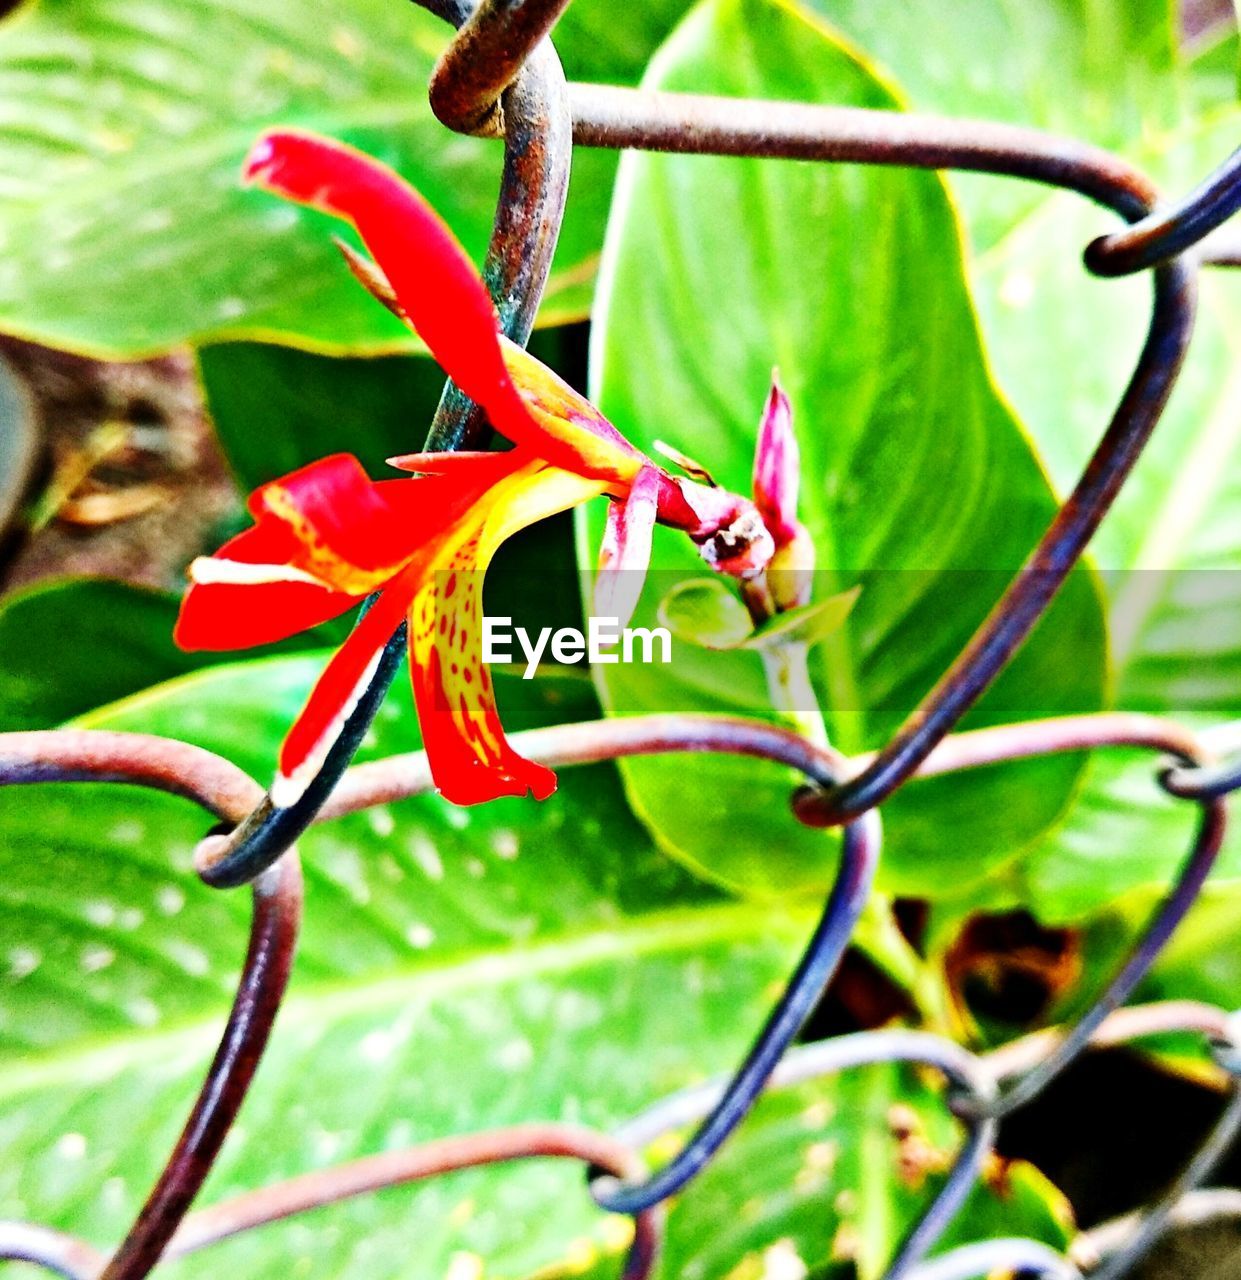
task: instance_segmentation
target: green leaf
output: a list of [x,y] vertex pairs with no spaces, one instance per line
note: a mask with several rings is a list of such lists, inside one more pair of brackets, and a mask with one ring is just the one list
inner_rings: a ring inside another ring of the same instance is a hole
[[277,346],[246,343],[226,343],[203,348],[198,354],[200,374],[207,403],[222,448],[240,486],[247,491],[335,452],[354,452],[374,477],[396,474],[384,464],[388,457],[416,451],[422,444],[444,384],[444,374],[430,359],[406,356],[375,358],[332,358]]
[[680,582],[659,602],[657,616],[659,623],[672,631],[673,635],[711,650],[729,650],[741,646],[753,633],[753,623],[746,608],[729,587],[718,578],[697,578]]
[[[299,842],[307,873],[306,918],[293,983],[254,1087],[201,1203],[358,1155],[488,1126],[548,1117],[610,1127],[664,1092],[734,1064],[813,924],[808,913],[740,904],[687,877],[657,851],[630,815],[610,766],[563,771],[559,793],[545,804],[512,800],[464,810],[425,796],[316,827]],[[190,851],[211,820],[186,802],[130,788],[75,784],[0,791],[0,1215],[59,1224],[105,1247],[116,1240],[170,1147],[219,1034],[248,931],[248,894],[209,891],[188,872]],[[540,1161],[402,1188],[248,1235],[170,1268],[173,1276],[285,1277],[311,1257],[317,1276],[405,1277],[415,1248],[420,1271],[443,1276],[457,1251],[485,1257],[488,1276],[520,1276],[558,1257],[570,1241],[616,1238],[588,1201],[581,1169]],[[223,752],[265,780],[279,739],[324,659],[300,655],[191,675],[89,719],[91,726],[171,734]],[[581,682],[501,680],[500,700],[509,726],[592,713],[590,687]],[[364,749],[370,759],[417,746],[415,718],[402,681]]]
[[[917,108],[1038,125],[1129,153],[1173,193],[1189,190],[1236,146],[1238,70],[1238,38],[1223,27],[1215,44],[1189,51],[1174,48],[1177,7],[1162,0],[1105,9],[1081,0],[1017,7],[995,0],[969,0],[923,21],[891,22],[885,9],[845,0],[808,0],[895,75]],[[1225,585],[1241,549],[1230,533],[1230,461],[1236,453],[1237,347],[1241,308],[1239,283],[1218,272],[1206,275],[1194,345],[1164,423],[1091,547],[1113,599],[1117,705],[1209,723],[1238,716],[1236,595]],[[986,176],[952,174],[949,180],[962,197],[972,238],[983,251],[973,272],[981,321],[998,381],[1014,402],[1061,491],[1072,483],[1113,409],[1136,358],[1150,311],[1146,279],[1098,281],[1081,269],[1080,250],[1115,221],[1079,198]],[[1099,753],[1091,764],[1088,783],[1068,824],[982,891],[968,888],[958,909],[1031,907],[1047,922],[1078,920],[1110,910],[1119,895],[1132,895],[1135,923],[1186,854],[1194,820],[1189,807],[1171,802],[1155,787],[1150,753]],[[924,33],[930,20],[960,33],[955,53],[984,40],[991,56],[982,64],[927,52]],[[1240,843],[1233,834],[1216,879],[1235,877]]]
[[[171,640],[179,603],[173,595],[106,579],[74,578],[44,582],[6,597],[0,605],[0,660],[4,664],[0,685],[0,731],[47,728],[180,675],[233,659],[233,655],[181,651]],[[264,649],[264,653],[284,653],[322,646],[332,640],[343,624],[329,624]]]
[[[1236,946],[1237,922],[1241,912],[1241,896],[1236,885],[1208,887],[1163,952],[1138,993],[1138,998],[1152,1001],[1170,999],[1200,1000],[1230,1012],[1241,1006],[1241,957]],[[1125,936],[1131,938],[1153,904],[1149,895],[1138,894],[1124,904],[1123,913],[1117,913]],[[1113,963],[1116,941],[1114,936],[1101,947],[1109,963]],[[1100,924],[1114,927],[1116,922],[1107,919]]]
[[41,584],[6,598],[0,606],[0,657],[4,672],[0,684],[0,731],[46,728],[167,679],[220,660],[216,655],[182,653],[171,640],[178,605],[172,596],[109,580],[79,579]]
[[821,642],[840,629],[852,610],[860,593],[860,587],[855,587],[817,602],[787,611],[772,618],[760,628],[746,646],[760,650],[787,644],[813,645]]
[[[831,739],[848,753],[880,746],[956,655],[1053,515],[1053,495],[1020,430],[989,380],[963,278],[957,223],[940,179],[925,173],[699,157],[631,155],[624,159],[603,274],[592,374],[601,407],[623,432],[644,445],[661,437],[699,458],[730,488],[747,491],[756,427],[774,363],[791,398],[803,462],[803,512],[817,549],[816,599],[864,587],[845,625],[814,650],[813,674],[825,699]],[[789,772],[751,762],[696,757],[674,771],[636,760],[623,768],[632,800],[664,845],[705,873],[760,894],[822,888],[833,865],[830,841],[789,821]],[[1061,759],[911,786],[884,809],[889,837],[880,876],[887,891],[932,897],[1001,865],[1054,820],[1065,804],[1079,766]],[[880,107],[893,106],[891,93],[830,36],[789,9],[759,0],[721,0],[699,6],[659,54],[647,87]],[[1102,692],[1103,628],[1092,582],[1078,572],[1050,616],[969,722],[978,724],[1099,707]],[[771,715],[758,654],[687,653],[670,667],[614,666],[602,670],[605,705],[615,714],[681,709]],[[667,535],[656,543],[656,573],[636,621],[652,619],[658,592],[702,569],[690,546]],[[597,544],[602,518],[593,512],[585,523],[588,547]],[[686,793],[710,797],[710,804],[685,804]]]
[[[452,135],[432,118],[425,89],[435,59],[451,34],[447,25],[413,5],[359,0],[346,12],[325,0],[274,0],[257,8],[210,0],[183,7],[164,0],[47,0],[22,6],[0,25],[0,97],[8,104],[0,129],[6,160],[1,221],[0,328],[43,342],[95,354],[130,356],[205,338],[262,337],[338,351],[411,349],[412,335],[356,286],[329,239],[337,222],[238,185],[239,165],[260,130],[274,124],[315,129],[359,146],[401,170],[445,216],[478,262],[490,231],[502,157],[499,144]],[[631,82],[682,6],[677,0],[647,0],[617,13],[587,0],[588,15],[569,14],[558,39],[570,73],[579,65],[596,77]],[[586,314],[615,159],[596,155],[575,166],[572,198],[542,318],[545,324]]]
[[[810,1085],[766,1094],[741,1129],[695,1183],[674,1201],[667,1223],[667,1243],[661,1274],[667,1280],[705,1280],[716,1277],[751,1280],[777,1275],[809,1275],[825,1280],[856,1276],[869,1280],[880,1275],[906,1232],[940,1187],[961,1138],[939,1092],[913,1068],[885,1065],[851,1070]],[[936,1249],[936,1254],[967,1241],[1023,1234],[1061,1249],[1067,1244],[1071,1220],[1066,1200],[1031,1165],[993,1161]],[[616,1262],[609,1259],[589,1275],[616,1275]],[[658,1144],[652,1159],[663,1158],[672,1141]]]

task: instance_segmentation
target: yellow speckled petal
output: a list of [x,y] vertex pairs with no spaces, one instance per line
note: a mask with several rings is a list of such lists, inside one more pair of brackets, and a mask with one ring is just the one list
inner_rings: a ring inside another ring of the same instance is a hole
[[436,785],[447,798],[459,804],[475,803],[505,795],[523,795],[530,791],[544,799],[556,786],[552,772],[519,756],[508,745],[497,712],[491,678],[482,660],[482,585],[485,571],[500,544],[518,530],[606,491],[606,481],[589,479],[535,462],[521,467],[491,490],[486,507],[465,520],[443,544],[420,587],[409,613],[409,644],[413,685],[423,736]]

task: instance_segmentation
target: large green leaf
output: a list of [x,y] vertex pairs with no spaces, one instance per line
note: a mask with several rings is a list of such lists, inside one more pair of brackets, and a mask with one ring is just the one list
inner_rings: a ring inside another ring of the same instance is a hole
[[[542,805],[511,800],[463,811],[428,796],[318,827],[300,842],[308,876],[304,936],[290,993],[252,1094],[204,1195],[204,1201],[365,1152],[506,1122],[553,1117],[609,1126],[663,1092],[733,1064],[812,923],[807,913],[741,905],[688,878],[656,851],[628,812],[610,767],[564,772],[557,797]],[[9,790],[0,795],[0,1213],[52,1222],[104,1245],[115,1240],[170,1146],[220,1028],[245,943],[249,895],[205,890],[188,871],[190,849],[210,821],[189,803],[128,788],[71,785]],[[412,1249],[417,1275],[442,1275],[458,1250],[485,1256],[489,1275],[520,1275],[559,1256],[569,1241],[603,1235],[577,1169],[540,1164],[470,1174],[365,1200],[243,1238],[176,1266],[178,1275],[284,1276],[312,1256],[316,1275],[408,1276]],[[264,778],[276,743],[322,660],[295,656],[188,676],[89,720],[95,726],[171,733],[222,751]],[[510,724],[591,712],[588,685],[510,682],[500,693]],[[413,713],[403,689],[388,702],[365,752],[381,756],[417,745]]]
[[223,451],[241,487],[246,491],[330,454],[343,451],[356,454],[374,477],[396,474],[384,466],[386,458],[420,449],[443,388],[445,376],[429,358],[406,356],[371,358],[333,358],[278,346],[247,343],[224,343],[203,348],[197,355],[206,401]]
[[[823,165],[636,155],[624,159],[605,262],[592,375],[603,408],[625,433],[647,445],[659,435],[698,458],[729,487],[747,489],[756,423],[774,363],[793,402],[803,461],[803,515],[819,549],[817,599],[861,583],[861,594],[844,627],[814,651],[815,675],[826,697],[830,736],[847,752],[879,746],[960,649],[1054,512],[1052,493],[1019,428],[989,380],[963,278],[957,225],[942,182],[932,174]],[[656,761],[626,766],[631,796],[662,842],[710,874],[762,893],[821,885],[831,868],[830,844],[789,820],[785,771],[706,758],[671,771]],[[1063,808],[1078,767],[1054,761],[913,786],[885,809],[889,837],[880,877],[891,891],[931,896],[984,875],[1041,832]],[[656,58],[648,86],[879,107],[895,105],[891,92],[829,34],[785,7],[757,0],[719,0],[697,8]],[[1079,573],[1013,666],[972,718],[972,724],[1096,708],[1102,695],[1102,622],[1091,582]],[[747,653],[706,653],[683,646],[671,667],[613,666],[602,669],[605,701],[615,714],[680,708],[770,715],[758,657]],[[674,578],[702,575],[692,548],[668,538],[657,543],[657,565],[638,618],[649,623]],[[591,545],[600,533],[598,518],[588,524]]]
[[[1019,8],[994,0],[971,0],[936,18],[962,34],[958,54],[989,31],[986,75],[963,57],[964,75],[937,52],[929,59],[919,24],[887,21],[883,10],[845,0],[811,0],[814,7],[877,58],[921,109],[1009,119],[1088,139],[1130,153],[1173,192],[1188,190],[1236,145],[1237,117],[1221,105],[1237,97],[1237,38],[1232,32],[1205,49],[1179,51],[1170,37],[1177,13],[1165,0],[1106,9],[1073,0]],[[1241,296],[1237,282],[1216,274],[1205,279],[1195,344],[1165,421],[1092,546],[1117,610],[1117,704],[1208,723],[1237,716],[1238,611],[1228,581],[1241,547],[1230,534],[1231,480],[1240,418],[1236,369]],[[982,176],[951,175],[963,199],[973,240],[984,249],[973,273],[982,324],[998,380],[1030,429],[1059,488],[1071,484],[1118,398],[1140,347],[1150,303],[1146,280],[1094,281],[1081,270],[1080,249],[1114,221],[1077,198]],[[1133,892],[1132,924],[1186,854],[1193,813],[1165,799],[1153,783],[1149,753],[1118,759],[1105,753],[1092,762],[1089,784],[1067,827],[992,885],[986,906],[1031,906],[1047,920],[1077,919],[1108,909],[1118,895]],[[1218,875],[1235,875],[1238,841],[1233,837]],[[961,904],[984,905],[984,897],[971,890]]]
[[[246,5],[206,0],[185,7],[162,0],[45,0],[24,5],[0,25],[0,141],[7,158],[1,178],[0,328],[47,343],[93,353],[132,355],[203,337],[262,336],[328,348],[377,350],[410,347],[410,334],[357,287],[328,238],[338,224],[238,185],[240,159],[263,127],[277,123],[321,130],[371,151],[409,176],[452,224],[477,260],[489,235],[501,160],[500,145],[451,135],[432,118],[425,94],[430,70],[450,31],[443,23],[411,4],[359,0],[346,11],[323,0]],[[577,63],[595,77],[631,81],[682,5],[676,0],[632,4],[604,19],[600,0],[589,0],[565,22],[559,42],[571,72]],[[587,156],[579,167],[543,321],[583,314],[588,305],[614,161]]]
[[107,580],[81,579],[45,583],[5,598],[0,607],[0,731],[45,728],[213,661],[213,655],[185,655],[172,644],[172,629],[176,616],[176,601],[169,595]]

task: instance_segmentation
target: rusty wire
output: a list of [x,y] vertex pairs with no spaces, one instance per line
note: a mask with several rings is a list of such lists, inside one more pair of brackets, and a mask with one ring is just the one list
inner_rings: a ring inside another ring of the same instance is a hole
[[1090,271],[1102,276],[1118,276],[1146,269],[1197,244],[1241,209],[1241,148],[1237,148],[1223,164],[1181,201],[1164,210],[1155,212],[1123,231],[1098,238],[1087,247],[1083,260]]
[[[704,1086],[667,1100],[620,1130],[607,1160],[598,1148],[550,1151],[559,1139],[540,1126],[433,1143],[421,1148],[370,1158],[272,1187],[186,1217],[188,1207],[249,1084],[263,1043],[260,1035],[246,1055],[220,1050],[210,1069],[199,1099],[228,1098],[210,1135],[192,1120],[127,1242],[102,1275],[128,1278],[147,1274],[165,1247],[173,1257],[273,1219],[471,1162],[572,1153],[614,1173],[613,1182],[596,1180],[592,1188],[602,1205],[635,1208],[639,1224],[623,1275],[629,1280],[646,1276],[656,1254],[658,1225],[650,1206],[698,1170],[753,1100],[756,1073],[775,1088],[876,1061],[916,1061],[940,1068],[953,1087],[944,1099],[966,1127],[966,1137],[941,1191],[907,1237],[887,1275],[924,1275],[917,1263],[960,1206],[994,1140],[996,1119],[1014,1093],[997,1090],[1004,1080],[1050,1080],[1047,1063],[1061,1069],[1086,1040],[1113,1045],[1172,1030],[1194,1031],[1231,1044],[1231,1025],[1224,1012],[1189,1001],[1094,1016],[1094,1007],[1069,1034],[1039,1033],[981,1060],[948,1039],[919,1032],[869,1032],[782,1052],[784,1045],[760,1036],[746,1076]],[[143,734],[64,730],[0,735],[0,782],[107,780],[145,785],[195,798],[210,812],[228,817],[244,811],[259,789],[228,763],[201,749]],[[526,731],[512,739],[530,757],[560,766],[668,751],[722,751],[792,764],[820,783],[858,770],[866,761],[837,759],[778,726],[726,717],[659,715]],[[1169,751],[1184,761],[1203,758],[1194,736],[1156,717],[1107,713],[977,730],[947,738],[922,766],[921,776],[935,776],[1027,756],[1115,743]],[[431,789],[424,752],[354,767],[346,774],[319,818],[326,820]],[[89,1245],[29,1224],[0,1224],[0,1255],[36,1261],[74,1280],[97,1280],[84,1261],[97,1257]],[[709,1144],[689,1143],[656,1182],[631,1181],[640,1167],[631,1152],[665,1130],[702,1119]],[[1210,1168],[1241,1115],[1235,1103],[1158,1213],[1135,1224],[1133,1241],[1148,1243],[1171,1209]],[[791,981],[786,1003],[818,993],[853,922],[828,910],[820,927],[835,932],[831,948],[809,946],[802,968],[821,966],[810,981]],[[877,833],[871,833],[841,884],[855,912],[873,866]],[[243,992],[261,987],[262,950],[252,945],[240,985]],[[207,869],[217,838],[204,840],[196,862]],[[759,1052],[774,1059],[774,1068],[754,1072]],[[972,1267],[976,1253],[956,1251],[947,1256]],[[1024,1257],[1032,1242],[1020,1242],[1005,1256]],[[945,1260],[939,1258],[925,1268],[944,1275]],[[785,1017],[790,1036],[801,1019]],[[291,937],[280,953],[291,959]]]
[[[1241,205],[1241,151],[1178,204],[1164,205],[1150,180],[1117,156],[1071,139],[993,122],[805,104],[729,100],[565,82],[548,35],[569,0],[419,0],[461,30],[437,65],[429,91],[434,111],[449,128],[505,139],[501,192],[484,274],[507,333],[520,343],[528,338],[558,236],[573,145],[972,170],[1064,187],[1115,211],[1130,227],[1097,239],[1085,252],[1090,270],[1106,275],[1153,270],[1150,328],[1131,381],[1078,484],[976,635],[884,748],[871,755],[843,761],[772,725],[720,717],[652,716],[514,734],[515,747],[556,766],[677,751],[720,751],[774,760],[798,769],[810,781],[793,795],[793,814],[803,823],[847,828],[839,878],[797,972],[737,1075],[666,1098],[612,1137],[546,1124],[449,1139],[313,1173],[194,1213],[188,1212],[252,1080],[289,976],[300,910],[300,874],[293,842],[311,823],[430,789],[421,753],[348,768],[401,659],[400,631],[320,774],[297,806],[277,811],[253,781],[208,751],[145,735],[68,731],[0,735],[0,785],[40,781],[121,781],[194,798],[227,827],[200,844],[195,865],[207,885],[252,885],[255,906],[250,945],[227,1027],[181,1138],[134,1225],[108,1261],[94,1246],[31,1223],[0,1223],[0,1257],[32,1261],[73,1280],[139,1280],[160,1261],[308,1208],[466,1165],[538,1156],[576,1157],[594,1167],[592,1189],[599,1203],[636,1215],[626,1280],[648,1275],[658,1248],[658,1205],[702,1169],[764,1087],[776,1087],[882,1060],[936,1066],[947,1080],[944,1099],[966,1134],[944,1187],[911,1229],[886,1274],[932,1280],[1017,1269],[1062,1276],[1123,1274],[1170,1221],[1194,1212],[1237,1213],[1236,1196],[1196,1192],[1241,1124],[1241,1095],[1235,1087],[1217,1127],[1156,1208],[1081,1238],[1068,1259],[1030,1240],[986,1240],[923,1262],[975,1181],[1001,1115],[1029,1101],[1091,1043],[1124,1043],[1170,1029],[1208,1036],[1229,1079],[1239,1076],[1236,1024],[1225,1011],[1187,1002],[1119,1010],[1196,897],[1223,838],[1226,795],[1241,784],[1241,764],[1213,761],[1193,734],[1172,722],[1121,711],[951,734],[953,727],[999,674],[1047,608],[1130,472],[1160,416],[1190,339],[1194,312],[1195,246]],[[1073,1027],[1031,1036],[982,1059],[937,1034],[886,1030],[788,1049],[852,933],[878,853],[878,805],[911,780],[1029,756],[1123,746],[1147,748],[1172,758],[1157,774],[1169,793],[1198,803],[1202,815],[1193,845],[1175,883],[1120,969]],[[473,446],[484,424],[475,408],[449,384],[429,433],[429,449]],[[699,1126],[670,1164],[646,1179],[635,1151],[665,1129]],[[1201,262],[1228,265],[1241,259],[1225,251]]]

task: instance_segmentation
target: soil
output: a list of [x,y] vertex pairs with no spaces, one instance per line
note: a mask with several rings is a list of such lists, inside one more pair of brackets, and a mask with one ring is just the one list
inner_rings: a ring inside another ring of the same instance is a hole
[[151,587],[179,589],[187,561],[218,542],[217,531],[240,514],[240,498],[210,429],[190,354],[180,353],[136,363],[109,364],[0,336],[0,355],[26,383],[33,400],[39,455],[24,508],[10,524],[0,559],[0,586],[6,593],[46,578],[73,575],[108,576]]

